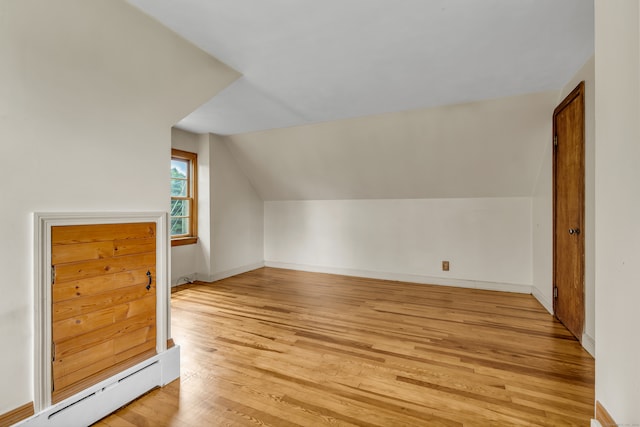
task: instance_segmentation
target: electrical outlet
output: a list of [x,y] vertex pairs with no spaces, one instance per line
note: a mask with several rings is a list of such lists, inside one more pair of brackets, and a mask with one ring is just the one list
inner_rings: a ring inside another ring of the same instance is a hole
[[445,271],[449,271],[449,261],[442,261],[442,270]]

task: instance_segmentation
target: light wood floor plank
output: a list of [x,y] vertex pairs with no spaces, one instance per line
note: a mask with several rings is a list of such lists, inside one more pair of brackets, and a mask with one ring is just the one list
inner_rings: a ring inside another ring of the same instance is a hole
[[587,426],[593,414],[594,390],[594,360],[559,322],[547,313],[532,296],[264,268],[217,282],[181,286],[172,296],[172,330],[174,341],[182,347],[182,379],[153,391],[96,424],[100,426],[201,426],[205,425],[314,426],[558,426]]

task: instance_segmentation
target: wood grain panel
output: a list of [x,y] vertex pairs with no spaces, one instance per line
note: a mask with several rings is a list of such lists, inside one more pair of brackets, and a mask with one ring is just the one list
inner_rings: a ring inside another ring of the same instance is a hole
[[[54,301],[59,302],[70,299],[83,297],[95,294],[112,291],[131,286],[138,286],[145,287],[148,283],[147,270],[151,273],[153,278],[157,277],[155,267],[150,268],[145,268],[104,276],[100,276],[78,280],[70,281],[56,284],[52,289],[52,296]],[[151,285],[155,287],[155,280]]]
[[64,264],[56,265],[55,272],[55,284],[93,277],[145,268],[150,268],[155,265],[155,252],[151,253],[147,253],[93,260]]
[[87,243],[70,244],[63,246],[63,250],[58,249],[52,251],[52,264],[54,265],[89,260],[94,260],[112,257],[114,256],[114,246],[113,242],[91,242]]
[[56,346],[56,353],[57,357],[63,358],[80,351],[120,337],[125,336],[130,333],[153,324],[154,316],[155,313],[148,313],[145,315],[134,316],[121,322],[115,323],[107,327],[103,328],[84,334],[73,339],[59,342]]
[[156,336],[156,287],[155,280],[156,244],[154,223],[136,223],[76,226],[52,227],[52,258],[54,270],[54,282],[52,286],[52,327],[53,353],[52,370],[53,384],[52,399],[54,403],[94,381],[104,379],[107,373],[115,373],[116,367],[122,367],[155,350]]
[[64,359],[54,361],[55,369],[54,381],[56,388],[63,388],[114,365],[127,360],[139,354],[155,349],[155,328],[147,327],[131,333],[132,337],[121,337],[107,341],[83,351],[74,354]]
[[136,316],[149,316],[155,314],[156,299],[154,293],[148,296],[125,304],[118,305],[58,321],[53,323],[53,330],[52,337],[55,342],[71,338],[118,323]]
[[151,238],[155,237],[155,223],[128,223],[126,224],[111,224],[89,225],[58,226],[53,228],[51,234],[52,246],[92,242]]
[[[105,354],[114,354],[114,341],[110,340],[99,344],[64,358],[57,356],[53,363],[54,367],[54,380],[58,386],[62,386],[60,378],[69,376],[71,374],[77,373],[82,369],[86,368],[99,362],[105,360]],[[90,372],[92,374],[100,370],[100,369]]]
[[157,425],[170,426],[199,425],[290,425],[311,426],[334,425],[386,426],[587,426],[594,410],[594,361],[565,327],[545,311],[532,296],[264,268],[210,284],[200,283],[177,287],[172,294],[172,335],[181,348],[181,380],[148,394],[100,422],[97,426]]
[[149,237],[151,238],[139,239],[133,239],[115,240],[113,243],[115,256],[119,256],[135,254],[146,253],[153,253],[155,250],[155,237]]
[[54,322],[72,317],[81,315],[134,301],[145,297],[154,292],[155,292],[155,283],[149,290],[143,285],[132,286],[115,289],[110,291],[88,296],[59,302],[53,304],[53,310],[52,314]]
[[153,340],[156,334],[156,328],[150,325],[143,328],[133,331],[128,334],[117,337],[114,341],[114,354],[120,354],[130,350],[136,346],[143,345]]
[[[116,354],[116,362],[120,362],[125,361],[134,356],[142,353],[148,351],[155,350],[155,330],[154,335],[152,339],[150,338],[149,340],[125,349],[120,353]],[[126,343],[129,345],[131,343]]]
[[76,337],[83,334],[111,325],[119,321],[127,319],[125,318],[129,308],[127,303],[116,307],[111,307],[94,312],[59,321],[53,323],[52,328],[52,338],[56,344],[60,341]]

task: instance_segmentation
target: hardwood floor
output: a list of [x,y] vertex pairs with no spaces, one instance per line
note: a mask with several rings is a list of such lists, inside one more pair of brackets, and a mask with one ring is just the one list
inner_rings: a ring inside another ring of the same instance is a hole
[[546,312],[532,296],[376,280],[265,268],[210,284],[200,283],[183,287],[172,295],[172,336],[182,348],[182,379],[153,391],[96,424],[100,426],[204,426],[243,425],[276,426],[512,426],[588,426],[594,406],[594,360],[559,322]]

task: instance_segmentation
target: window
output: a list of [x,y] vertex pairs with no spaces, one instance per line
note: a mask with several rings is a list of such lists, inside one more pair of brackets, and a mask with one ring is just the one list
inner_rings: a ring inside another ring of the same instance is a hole
[[172,246],[191,244],[197,243],[197,191],[196,187],[197,177],[197,155],[194,153],[172,149],[171,166],[171,195],[170,228]]

